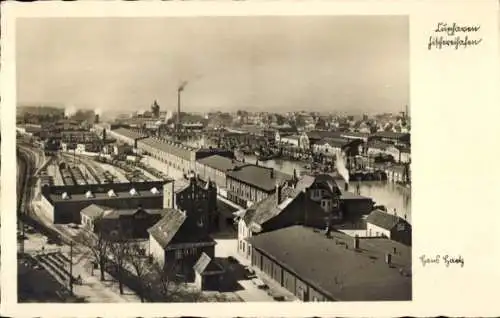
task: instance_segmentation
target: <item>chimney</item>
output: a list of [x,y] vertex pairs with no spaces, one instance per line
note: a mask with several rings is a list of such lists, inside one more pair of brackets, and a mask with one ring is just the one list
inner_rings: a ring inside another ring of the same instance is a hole
[[272,167],[270,170],[270,178],[273,179],[274,179],[274,170]]
[[386,263],[389,265],[393,264],[392,263],[392,255],[389,253],[387,253],[385,259]]
[[359,249],[359,239],[358,235],[355,235],[354,240],[354,249]]
[[349,184],[346,182],[344,186],[344,190],[347,192],[349,189]]

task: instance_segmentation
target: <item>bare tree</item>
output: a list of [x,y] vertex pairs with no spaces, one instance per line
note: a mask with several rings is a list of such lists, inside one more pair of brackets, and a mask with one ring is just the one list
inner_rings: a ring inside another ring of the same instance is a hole
[[[86,229],[80,232],[75,238],[76,241],[84,246],[91,251],[92,256],[95,263],[99,265],[100,275],[100,280],[103,281],[105,280],[105,268],[107,263],[107,259],[110,246],[110,243],[108,239],[108,236],[105,231],[101,230],[97,226],[97,231],[93,232],[89,229]],[[97,225],[102,217],[100,215],[94,222],[95,225]]]
[[130,241],[127,250],[126,260],[133,270],[137,278],[138,284],[138,288],[137,292],[141,300],[141,302],[145,302],[145,294],[147,287],[148,282],[145,279],[147,274],[150,270],[150,266],[148,262],[148,258],[146,255],[144,250],[139,242],[135,241]]
[[126,236],[124,235],[122,231],[118,230],[119,231],[113,231],[114,235],[111,239],[110,246],[110,250],[111,254],[112,262],[115,267],[115,272],[119,285],[120,294],[124,294],[124,283],[126,266],[128,261],[129,250],[130,246]]

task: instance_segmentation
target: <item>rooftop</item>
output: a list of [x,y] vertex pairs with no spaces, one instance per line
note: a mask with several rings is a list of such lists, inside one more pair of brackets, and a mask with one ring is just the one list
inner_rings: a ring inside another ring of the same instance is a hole
[[367,216],[366,222],[388,230],[392,230],[398,223],[403,222],[409,225],[409,223],[408,222],[397,215],[388,213],[384,211],[378,209],[373,211]]
[[[340,232],[332,232],[330,238],[326,237],[321,231],[311,229],[301,226],[294,226],[257,235],[249,239],[253,247],[261,251],[289,270],[321,292],[338,301],[410,300],[412,296],[411,269],[411,249],[405,245],[385,239],[359,238],[359,250],[353,250],[354,238]],[[392,264],[390,267],[385,261],[386,253],[392,253]]]
[[132,139],[136,140],[135,139],[145,138],[148,136],[144,134],[142,134],[133,130],[121,127],[119,128],[112,130],[113,133]]
[[377,137],[393,139],[398,139],[409,138],[411,134],[407,133],[403,133],[390,131],[379,131],[374,133],[370,136],[375,137]]
[[174,209],[166,209],[163,218],[148,230],[151,236],[159,243],[161,247],[165,249],[172,240],[176,234],[179,230],[186,219],[186,214],[180,210]]
[[234,170],[228,171],[227,176],[247,184],[254,187],[261,189],[268,192],[272,192],[276,187],[277,182],[283,182],[292,179],[292,176],[273,169],[255,165],[249,164],[238,168]]
[[171,154],[175,155],[186,160],[191,160],[191,153],[195,151],[195,149],[191,147],[181,145],[181,144],[170,141],[163,140],[153,137],[149,137],[139,141],[139,144],[143,143],[144,144],[161,151]]
[[232,159],[218,155],[211,155],[211,156],[203,158],[198,160],[199,163],[207,166],[214,169],[225,172],[234,168],[234,167],[243,166],[245,165],[245,163]]
[[132,209],[116,209],[109,207],[104,206],[100,205],[93,204],[81,210],[81,214],[85,215],[93,219],[100,217],[107,219],[116,219],[122,216],[131,216],[140,211],[152,215],[161,215],[166,213],[166,209],[144,209],[140,208]]

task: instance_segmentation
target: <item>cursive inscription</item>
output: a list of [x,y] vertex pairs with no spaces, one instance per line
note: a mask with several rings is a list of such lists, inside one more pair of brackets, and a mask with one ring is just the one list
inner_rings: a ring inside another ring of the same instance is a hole
[[435,33],[429,37],[428,50],[434,49],[453,48],[457,50],[460,48],[467,48],[477,46],[482,42],[482,38],[473,38],[471,34],[478,33],[481,27],[480,25],[459,25],[455,22],[451,24],[439,22],[433,32]]
[[420,260],[423,267],[425,267],[428,265],[439,264],[443,264],[447,267],[449,267],[453,265],[459,265],[460,267],[464,267],[465,262],[463,257],[459,255],[460,256],[454,256],[446,255],[442,256],[440,255],[428,256],[424,254],[420,256]]

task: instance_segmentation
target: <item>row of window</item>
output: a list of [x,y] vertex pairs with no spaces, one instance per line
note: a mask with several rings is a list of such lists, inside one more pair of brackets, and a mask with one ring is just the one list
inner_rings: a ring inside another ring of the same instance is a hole
[[195,247],[193,248],[177,249],[175,252],[175,258],[176,260],[180,260],[187,256],[196,256],[198,253],[198,248]]

